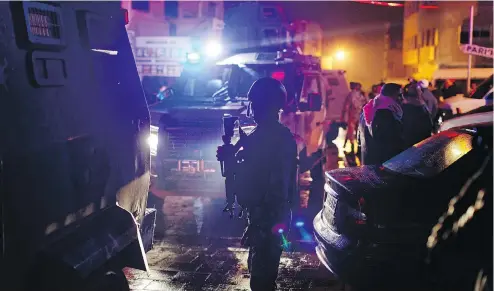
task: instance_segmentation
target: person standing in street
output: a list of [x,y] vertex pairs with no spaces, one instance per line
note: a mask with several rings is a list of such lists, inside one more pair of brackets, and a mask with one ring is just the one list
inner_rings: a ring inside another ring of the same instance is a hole
[[361,90],[361,85],[355,82],[351,82],[350,85],[351,92],[348,95],[344,102],[343,109],[341,117],[341,121],[347,123],[347,131],[345,141],[342,148],[345,148],[348,141],[350,141],[351,147],[351,154],[355,154],[355,149],[354,147],[356,130],[358,126],[359,117],[363,106],[367,103],[367,99]]
[[419,90],[422,98],[425,103],[430,114],[431,120],[434,120],[436,116],[438,109],[438,101],[434,95],[429,89],[429,83],[428,81],[424,79],[419,82],[420,89]]
[[370,165],[381,164],[390,158],[401,152],[404,148],[403,131],[402,116],[403,118],[403,111],[399,101],[403,93],[401,85],[394,83],[388,83],[383,86],[379,95],[367,103],[364,107],[360,118],[358,134],[358,140],[361,153],[361,163],[364,165]]
[[[242,238],[242,245],[249,247],[248,266],[250,273],[250,286],[253,291],[264,291],[275,290],[279,264],[282,252],[283,238],[288,232],[291,221],[291,203],[295,200],[297,175],[297,148],[295,139],[290,130],[279,122],[279,114],[286,102],[287,96],[285,88],[282,83],[272,78],[266,77],[257,80],[251,87],[248,94],[249,104],[248,115],[252,115],[257,125],[255,129],[248,135],[242,132],[239,142],[242,149],[236,155],[239,163],[235,172],[237,200],[241,200],[247,212],[248,225]],[[221,160],[222,153],[218,147],[217,157]]]
[[375,98],[380,92],[384,83],[380,83],[372,86],[372,90],[369,94],[369,98],[370,100]]
[[408,148],[421,141],[431,136],[433,127],[430,111],[429,110],[424,99],[422,89],[420,83],[415,86],[411,86],[408,91],[405,97],[402,105],[403,113],[402,121],[403,125],[403,133],[404,149]]

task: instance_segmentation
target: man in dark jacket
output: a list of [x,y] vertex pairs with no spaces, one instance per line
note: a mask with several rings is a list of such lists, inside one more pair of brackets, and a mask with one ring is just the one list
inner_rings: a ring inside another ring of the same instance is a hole
[[402,94],[402,90],[401,85],[394,83],[388,83],[383,86],[380,95],[369,101],[364,107],[360,118],[358,134],[358,140],[362,155],[361,160],[363,165],[381,164],[390,158],[401,152],[404,148],[402,119],[403,111],[399,103],[399,99]]
[[404,148],[408,148],[421,141],[431,136],[432,130],[432,122],[431,115],[423,96],[424,92],[421,90],[420,83],[415,86],[411,86],[408,91],[408,94],[406,95],[402,105],[403,112],[403,116],[402,120],[403,128]]

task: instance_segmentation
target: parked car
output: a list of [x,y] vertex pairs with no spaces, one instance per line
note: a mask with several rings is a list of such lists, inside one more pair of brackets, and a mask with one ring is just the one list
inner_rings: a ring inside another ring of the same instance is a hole
[[454,128],[458,128],[480,124],[485,124],[489,123],[492,124],[494,118],[492,105],[487,105],[474,110],[468,113],[459,115],[454,118],[444,121],[440,126],[439,131],[443,131],[448,130]]
[[493,92],[493,77],[492,75],[480,84],[475,92],[470,96],[458,95],[444,100],[438,107],[443,111],[451,111],[452,115],[466,113],[473,110],[483,106],[492,104]]
[[[467,291],[483,291],[492,290],[493,258],[493,196],[493,170],[492,155],[493,135],[492,126],[488,127],[479,127],[473,145],[475,151],[483,160],[477,171],[470,178],[463,189],[449,201],[449,203],[443,206],[443,213],[431,231],[427,242],[427,246],[429,250],[427,259],[428,265],[428,275],[435,290]],[[474,122],[480,122],[479,118]]]
[[[409,282],[418,282],[425,265],[426,243],[430,230],[451,198],[458,193],[465,182],[479,167],[482,160],[472,151],[472,142],[475,131],[475,126],[441,132],[413,146],[379,166],[367,166],[334,170],[326,173],[325,197],[323,207],[314,220],[314,230],[317,243],[316,252],[321,262],[339,278],[353,286],[362,286],[380,285],[400,280],[413,279]],[[482,125],[492,127],[492,123]]]

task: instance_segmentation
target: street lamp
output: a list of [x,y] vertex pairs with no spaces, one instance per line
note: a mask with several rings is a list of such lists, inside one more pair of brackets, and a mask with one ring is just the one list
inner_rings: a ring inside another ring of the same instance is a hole
[[340,50],[341,51],[337,51],[335,55],[335,58],[338,60],[344,60],[345,58],[345,52]]

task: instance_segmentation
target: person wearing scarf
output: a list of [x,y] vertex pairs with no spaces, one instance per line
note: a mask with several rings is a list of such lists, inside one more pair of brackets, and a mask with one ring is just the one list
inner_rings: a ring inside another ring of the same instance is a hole
[[403,111],[399,103],[399,99],[402,93],[401,85],[394,83],[387,83],[382,88],[380,94],[368,102],[364,107],[360,118],[358,134],[358,140],[361,153],[361,165],[372,165],[381,164],[401,152],[404,148],[402,119],[403,115]]

